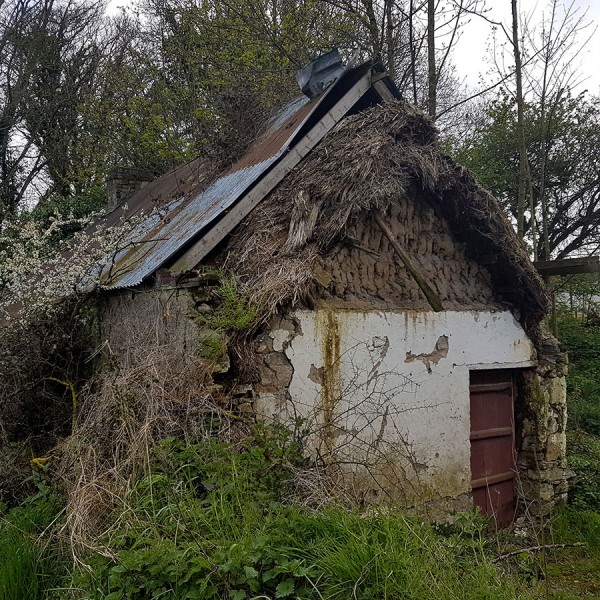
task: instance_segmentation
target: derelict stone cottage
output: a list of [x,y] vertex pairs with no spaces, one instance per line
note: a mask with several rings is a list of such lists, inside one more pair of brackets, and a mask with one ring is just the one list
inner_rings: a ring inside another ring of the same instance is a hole
[[108,225],[127,215],[155,212],[136,229],[135,240],[119,253],[106,276],[103,334],[114,360],[129,364],[148,347],[176,348],[183,362],[197,359],[209,334],[201,319],[215,310],[214,273],[231,273],[262,315],[261,322],[220,357],[212,356],[215,386],[236,398],[237,410],[305,429],[310,450],[344,478],[345,484],[367,501],[397,500],[409,506],[458,510],[476,505],[502,523],[511,522],[516,508],[543,513],[566,497],[565,429],[566,413],[566,357],[541,325],[548,304],[544,285],[495,199],[478,185],[473,176],[441,152],[433,123],[401,100],[393,84],[376,64],[344,69],[334,61],[326,65],[326,81],[305,84],[310,94],[288,105],[236,164],[219,173],[201,159],[184,165],[142,188],[106,218]]

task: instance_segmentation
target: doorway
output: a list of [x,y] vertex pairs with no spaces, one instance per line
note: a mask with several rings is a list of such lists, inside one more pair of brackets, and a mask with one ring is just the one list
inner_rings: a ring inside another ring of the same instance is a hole
[[513,370],[492,370],[470,371],[470,413],[471,431],[470,435],[471,453],[471,486],[474,506],[479,507],[482,514],[493,516],[497,527],[507,526],[513,521],[516,508],[516,479],[514,409],[515,386]]

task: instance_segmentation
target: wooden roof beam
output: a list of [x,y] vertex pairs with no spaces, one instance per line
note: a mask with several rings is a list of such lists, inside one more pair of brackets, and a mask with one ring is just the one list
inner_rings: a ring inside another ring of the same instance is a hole
[[566,275],[586,273],[596,273],[600,272],[600,257],[596,256],[591,257],[571,258],[546,261],[535,261],[534,265],[538,272],[544,277],[558,275]]

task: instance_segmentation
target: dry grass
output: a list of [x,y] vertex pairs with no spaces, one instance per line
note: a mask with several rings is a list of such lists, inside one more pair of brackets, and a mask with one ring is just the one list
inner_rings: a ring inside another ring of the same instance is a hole
[[216,436],[231,440],[244,436],[247,430],[243,422],[232,417],[230,399],[213,387],[207,363],[199,359],[182,364],[181,357],[174,351],[169,355],[163,346],[160,351],[147,349],[144,360],[127,369],[105,369],[80,395],[80,410],[75,431],[55,449],[56,476],[67,495],[65,534],[69,536],[74,556],[77,560],[91,549],[97,552],[110,552],[100,541],[110,530],[115,511],[126,509],[127,496],[133,484],[149,470],[152,450],[160,440],[171,436],[180,438],[192,443],[206,436]]
[[[115,550],[110,543],[124,522],[140,518],[129,506],[132,489],[151,469],[154,449],[160,441],[170,437],[184,440],[189,446],[210,438],[231,443],[232,452],[238,447],[244,448],[254,429],[252,418],[239,413],[234,398],[225,394],[213,383],[209,365],[201,359],[182,364],[181,355],[165,353],[164,346],[160,352],[147,351],[144,362],[125,369],[107,369],[80,394],[81,407],[75,431],[54,449],[55,479],[66,493],[65,522],[61,535],[70,547],[74,561],[84,567],[91,553],[113,557]],[[356,505],[355,500],[337,477],[333,477],[324,467],[312,462],[305,465],[285,465],[290,475],[288,501],[317,511],[330,503]]]

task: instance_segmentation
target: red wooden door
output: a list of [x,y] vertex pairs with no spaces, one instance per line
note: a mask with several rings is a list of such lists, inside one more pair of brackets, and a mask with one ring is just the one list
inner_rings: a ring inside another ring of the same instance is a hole
[[474,505],[480,508],[482,513],[493,516],[498,526],[505,526],[511,523],[514,517],[516,506],[516,488],[515,484],[516,472],[514,438],[514,385],[512,372],[505,370],[490,370],[488,371],[470,371],[471,454],[471,484]]

